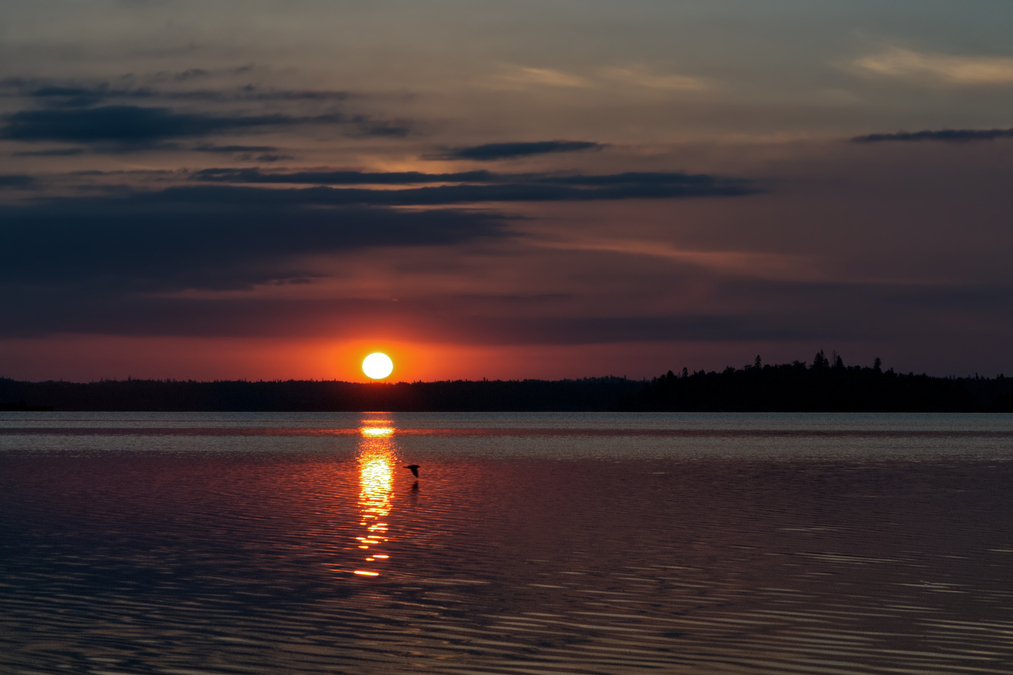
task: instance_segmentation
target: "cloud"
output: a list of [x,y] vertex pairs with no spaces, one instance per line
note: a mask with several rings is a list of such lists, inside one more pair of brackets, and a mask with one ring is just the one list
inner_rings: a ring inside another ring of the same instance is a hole
[[411,130],[408,126],[402,123],[379,121],[371,121],[362,116],[353,119],[357,126],[357,130],[350,132],[349,135],[360,137],[392,137],[399,138],[408,136]]
[[903,78],[929,78],[951,84],[966,85],[994,85],[1013,84],[1013,58],[1003,57],[969,56],[958,56],[929,53],[922,53],[895,47],[876,55],[867,56],[857,60],[853,63],[863,70],[883,76]]
[[191,180],[206,182],[218,182],[260,184],[304,184],[327,185],[399,185],[458,182],[484,183],[504,180],[503,175],[485,171],[477,171],[431,174],[416,172],[371,172],[349,171],[319,171],[283,173],[275,172],[267,173],[255,168],[242,169],[230,168],[211,168],[194,172],[191,176]]
[[820,331],[788,325],[782,319],[752,317],[690,314],[671,316],[610,316],[527,318],[508,320],[487,319],[481,322],[467,319],[455,322],[459,330],[466,332],[469,339],[494,344],[593,344],[654,341],[726,341],[749,340],[795,340],[815,337]]
[[497,143],[463,147],[451,149],[442,154],[428,155],[424,159],[439,159],[489,161],[503,159],[508,159],[538,155],[601,149],[606,146],[595,142],[554,140],[552,141]]
[[73,156],[82,154],[86,151],[81,148],[56,148],[52,149],[33,151],[20,151],[12,153],[14,157],[29,157],[33,156],[44,157],[52,157]]
[[1013,138],[1013,129],[959,130],[944,129],[942,130],[924,130],[916,132],[903,132],[871,134],[852,138],[852,142],[863,143],[870,143],[892,141],[933,141],[956,142],[989,141],[1001,138]]
[[614,253],[663,259],[682,264],[686,264],[728,275],[776,280],[803,281],[813,281],[825,279],[827,275],[819,260],[811,256],[732,250],[698,250],[679,248],[663,241],[638,240],[627,237],[622,239],[594,239],[584,237],[572,240],[545,240],[538,242],[538,246],[548,249]]
[[[201,137],[214,134],[269,127],[287,127],[316,124],[332,124],[353,125],[363,134],[389,135],[390,130],[386,128],[374,131],[377,123],[361,116],[350,117],[338,113],[307,117],[298,117],[282,114],[258,115],[215,115],[203,113],[179,113],[167,108],[116,105],[95,108],[32,110],[20,111],[3,116],[4,126],[0,128],[0,138],[22,141],[55,141],[85,143],[115,143],[127,145],[147,145],[169,139]],[[397,131],[407,133],[406,129],[402,127]]]
[[674,73],[659,73],[640,65],[625,67],[609,67],[600,69],[591,77],[584,77],[554,69],[513,66],[504,67],[491,81],[492,86],[503,85],[509,88],[537,86],[570,89],[600,89],[612,82],[630,86],[663,91],[702,91],[711,90],[716,87],[716,82],[710,79]]
[[373,247],[405,247],[454,245],[481,239],[506,237],[509,218],[495,214],[439,210],[412,212],[370,208],[320,208],[310,200],[226,199],[203,193],[198,200],[192,194],[167,191],[158,194],[50,200],[36,204],[0,206],[0,286],[46,287],[85,286],[113,295],[194,288],[211,289],[244,289],[258,284],[293,282],[310,277],[302,258]]
[[[415,248],[499,241],[515,237],[512,216],[472,210],[405,210],[385,208],[394,205],[431,205],[543,199],[626,198],[632,196],[683,196],[744,190],[743,184],[698,176],[653,174],[615,175],[599,186],[525,183],[449,185],[403,189],[341,189],[318,187],[301,189],[224,185],[177,186],[150,192],[121,191],[107,196],[84,198],[50,198],[33,203],[0,206],[0,310],[6,335],[43,333],[56,330],[172,334],[291,332],[291,325],[270,325],[289,316],[294,306],[242,304],[188,304],[162,296],[184,292],[248,291],[257,287],[305,283],[320,277],[320,258],[377,247]],[[522,342],[551,327],[532,319],[525,334],[520,324],[497,318],[503,329],[491,330]],[[621,334],[618,322],[605,322],[595,329],[599,338],[629,333],[637,324],[630,322]],[[334,322],[334,306],[316,305],[306,322]],[[589,326],[578,322],[554,327],[561,337]],[[342,180],[384,181],[386,176],[348,173]],[[473,172],[456,178],[499,179],[496,174]],[[546,176],[548,180],[586,181],[596,177]],[[492,320],[474,320],[470,331],[480,333]],[[388,180],[419,180],[418,174],[392,174]],[[425,330],[447,330],[434,319]],[[241,172],[256,181],[261,172]],[[420,322],[436,314],[422,312]],[[23,185],[25,177],[8,181]]]
[[[109,89],[108,86],[86,87],[69,85],[44,85],[40,84],[35,86],[20,87],[22,94],[38,100],[46,105],[62,107],[84,107],[94,105],[108,98],[127,96],[129,92]],[[148,96],[148,94],[140,92],[135,92],[135,96]]]
[[35,185],[36,179],[32,176],[16,174],[0,174],[0,189],[11,188],[30,188]]
[[677,74],[659,74],[653,73],[641,67],[627,68],[605,68],[601,73],[603,77],[631,85],[652,89],[679,91],[701,91],[714,88],[714,83],[706,79]]
[[[571,201],[680,198],[710,196],[736,196],[756,193],[758,189],[746,180],[716,176],[676,173],[628,173],[603,175],[501,174],[480,171],[449,174],[340,172],[264,173],[256,169],[211,169],[195,173],[192,179],[207,182],[286,183],[315,184],[321,187],[283,190],[268,190],[231,186],[176,188],[150,195],[151,199],[163,199],[170,193],[176,198],[203,199],[205,194],[212,199],[310,202],[323,205],[375,205],[379,206],[444,205],[493,202]],[[441,182],[436,186],[399,189],[331,188],[322,185],[409,185]]]
[[708,196],[738,196],[756,192],[745,181],[713,179],[709,181],[635,182],[597,187],[577,187],[568,185],[524,184],[458,185],[411,188],[396,190],[317,187],[300,189],[274,190],[229,186],[174,188],[167,190],[179,198],[198,202],[223,200],[236,203],[248,200],[254,203],[270,204],[289,203],[309,203],[332,206],[369,205],[376,206],[430,206],[495,202],[528,202],[682,198]]
[[201,77],[209,75],[209,71],[197,68],[192,68],[181,72],[176,73],[173,77],[174,80],[179,81]]
[[652,187],[677,184],[685,186],[695,186],[704,189],[721,184],[729,187],[733,184],[750,192],[756,191],[747,187],[748,181],[726,178],[704,174],[687,174],[679,172],[625,172],[617,174],[579,174],[571,175],[535,174],[533,180],[543,183],[595,187],[620,186],[634,186]]
[[[331,102],[344,101],[359,97],[355,93],[343,90],[303,90],[267,89],[250,84],[219,89],[162,89],[149,86],[131,86],[113,85],[105,81],[54,80],[45,78],[28,78],[10,77],[0,80],[0,89],[4,89],[14,95],[31,99],[51,107],[88,107],[104,102],[139,100],[234,102]],[[178,82],[209,75],[207,71],[193,69],[167,77],[155,77],[156,81],[170,80]]]
[[595,87],[594,83],[586,78],[558,70],[545,68],[536,68],[517,66],[508,66],[495,78],[496,82],[503,83],[514,86],[529,86],[533,85],[558,88],[567,88],[571,89],[590,88]]
[[220,153],[224,154],[239,153],[272,152],[277,152],[278,148],[273,146],[241,145],[227,145],[223,146],[210,144],[204,144],[191,147],[190,150],[208,153]]
[[[244,237],[244,232],[238,224],[226,232],[213,232],[213,241],[224,244],[213,249],[199,238],[164,255],[156,249],[158,241],[126,247],[117,239],[109,239],[119,257],[126,253],[141,258],[125,270],[117,257],[102,277],[102,260],[93,260],[90,269],[69,274],[57,262],[82,262],[69,251],[71,244],[62,242],[52,263],[42,253],[33,259],[42,266],[28,274],[0,270],[0,307],[6,337],[25,337],[56,333],[91,333],[129,335],[342,337],[356,335],[365,325],[375,334],[399,335],[401,339],[491,344],[598,344],[628,342],[805,340],[820,338],[851,340],[897,330],[913,317],[929,327],[956,311],[978,310],[1004,319],[1013,288],[1007,284],[972,285],[960,284],[928,285],[830,283],[712,278],[724,300],[690,304],[683,309],[650,308],[598,296],[591,305],[578,300],[592,297],[593,288],[577,295],[512,295],[493,289],[488,293],[449,294],[420,282],[412,286],[412,294],[396,302],[345,297],[333,287],[319,294],[223,293],[214,290],[237,287],[221,283],[222,277],[268,284],[299,284],[315,277],[283,251],[273,252],[269,242],[258,241],[257,255],[231,250],[226,237]],[[177,288],[182,273],[201,279],[208,293],[158,293]],[[668,284],[670,293],[683,293],[696,284],[686,279]],[[556,258],[553,264],[566,265],[565,258]],[[54,279],[54,267],[63,275]]]
[[290,155],[278,152],[278,148],[272,146],[230,145],[221,146],[210,144],[204,144],[191,147],[188,149],[198,152],[218,154],[232,154],[237,159],[245,161],[255,160],[259,162],[270,163],[295,158]]
[[291,124],[291,118],[281,115],[246,117],[221,117],[198,113],[176,113],[166,108],[154,108],[131,106],[108,106],[91,109],[21,111],[4,116],[5,126],[0,129],[0,137],[13,140],[30,141],[46,140],[85,143],[102,142],[145,143],[170,138],[202,136],[224,131],[268,125]]

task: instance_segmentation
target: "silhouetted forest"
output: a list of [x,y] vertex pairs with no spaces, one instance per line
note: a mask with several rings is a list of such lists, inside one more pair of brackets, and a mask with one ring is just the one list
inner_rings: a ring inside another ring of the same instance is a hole
[[810,364],[796,361],[791,364],[763,365],[758,355],[754,364],[740,369],[728,368],[721,372],[696,372],[668,373],[647,383],[639,393],[621,403],[618,409],[634,411],[730,411],[859,412],[1013,412],[1013,379],[1000,375],[996,378],[942,378],[925,375],[895,373],[892,369],[883,372],[879,358],[871,367],[845,366],[840,355],[830,359],[820,350]]
[[841,357],[828,358],[821,350],[810,363],[763,365],[759,356],[753,364],[740,369],[730,367],[721,372],[671,372],[649,381],[612,377],[573,380],[457,381],[401,383],[355,383],[332,381],[212,381],[136,380],[75,383],[58,381],[24,382],[0,377],[0,403],[0,410],[54,409],[68,411],[417,411],[644,411],[979,412],[994,411],[1013,412],[1013,378],[942,378],[883,371],[878,358],[872,367],[845,366]]

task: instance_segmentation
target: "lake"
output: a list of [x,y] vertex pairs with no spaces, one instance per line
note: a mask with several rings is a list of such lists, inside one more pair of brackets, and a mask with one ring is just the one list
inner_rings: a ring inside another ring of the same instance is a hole
[[[815,414],[416,414],[0,413],[0,673],[188,674],[211,673],[1011,673],[1013,664],[1013,415]],[[417,480],[404,465],[420,464]]]

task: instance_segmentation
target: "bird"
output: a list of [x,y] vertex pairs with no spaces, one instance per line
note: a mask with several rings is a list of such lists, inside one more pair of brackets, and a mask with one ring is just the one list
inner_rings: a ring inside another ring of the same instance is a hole
[[420,466],[416,464],[411,464],[413,465],[408,465],[403,468],[405,468],[410,469],[414,476],[417,477],[419,476],[418,470]]

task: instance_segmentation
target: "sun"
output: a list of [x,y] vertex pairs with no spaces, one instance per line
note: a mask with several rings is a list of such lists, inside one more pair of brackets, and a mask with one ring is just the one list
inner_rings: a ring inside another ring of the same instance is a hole
[[393,362],[387,355],[378,352],[371,354],[365,358],[362,364],[363,371],[369,378],[377,380],[386,378],[390,375],[393,369]]

